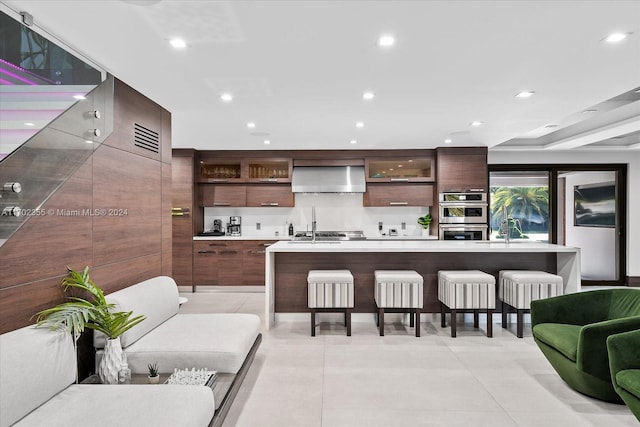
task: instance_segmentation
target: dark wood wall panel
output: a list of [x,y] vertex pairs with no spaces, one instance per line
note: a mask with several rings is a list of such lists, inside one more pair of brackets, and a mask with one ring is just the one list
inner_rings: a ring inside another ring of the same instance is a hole
[[137,257],[106,265],[96,266],[92,269],[91,276],[94,281],[107,293],[113,292],[150,278],[162,275],[162,270],[161,266],[162,262],[160,253],[156,253],[148,256]]
[[161,254],[162,263],[161,268],[161,273],[164,277],[165,276],[173,277],[173,270],[172,263],[173,265],[172,255],[172,251],[170,250],[168,251],[163,251]]
[[310,269],[349,269],[354,277],[354,312],[375,312],[374,292],[374,270],[415,270],[424,277],[424,312],[439,313],[439,306],[437,296],[437,270],[470,269],[479,269],[497,277],[500,269],[522,269],[556,271],[556,256],[552,253],[521,254],[515,253],[509,255],[499,254],[421,253],[277,253],[275,276],[275,312],[307,312],[307,274]]
[[179,286],[193,286],[193,238],[194,232],[193,228],[195,211],[194,210],[194,150],[174,150],[175,155],[172,162],[172,207],[188,209],[184,216],[172,216],[172,238],[173,276]]
[[163,109],[161,112],[161,133],[162,137],[161,150],[161,161],[167,164],[171,164],[172,160],[171,131],[172,133],[171,113],[168,111]]
[[172,218],[171,214],[172,202],[172,185],[171,164],[161,163],[161,183],[162,187],[161,194],[161,225],[162,229],[161,234],[162,241],[161,242],[161,249],[163,252],[167,251],[171,251],[172,243]]
[[2,266],[2,274],[0,274],[0,288],[4,288],[41,280],[42,278],[66,274],[66,265],[90,265],[92,260],[92,216],[83,214],[83,209],[92,209],[91,179],[92,175],[92,163],[90,158],[43,206],[46,216],[32,216],[0,249],[0,258]]
[[[141,148],[134,146],[134,123],[137,123],[160,134],[162,142],[166,143],[162,134],[162,120],[161,107],[132,88],[120,81],[116,80],[114,87],[115,100],[114,101],[114,132],[103,144],[156,160],[161,160],[161,154],[159,149],[157,153]],[[168,144],[170,145],[170,135]]]
[[123,260],[132,256],[138,256],[161,252],[161,226],[162,222],[160,162],[107,146],[101,146],[94,155],[94,208],[109,211],[113,209],[126,210],[126,214],[104,215],[94,217],[94,265],[107,264]]
[[[43,206],[45,210],[54,209],[54,214],[30,218],[0,249],[0,334],[33,323],[32,314],[61,302],[63,298],[60,282],[65,275],[67,265],[78,270],[90,265],[92,278],[108,293],[161,274],[172,275],[171,218],[171,114],[120,81],[115,81],[114,132],[93,154],[50,198]],[[134,122],[161,132],[161,152],[155,153],[133,147],[133,126]],[[69,211],[102,209],[127,209],[126,215],[108,215],[58,214],[58,209]]]
[[[62,302],[64,297],[60,284],[64,275],[53,277],[40,281],[29,283],[0,290],[0,334],[9,331],[34,323],[35,321],[34,315],[40,311]],[[62,270],[66,275],[66,269]]]

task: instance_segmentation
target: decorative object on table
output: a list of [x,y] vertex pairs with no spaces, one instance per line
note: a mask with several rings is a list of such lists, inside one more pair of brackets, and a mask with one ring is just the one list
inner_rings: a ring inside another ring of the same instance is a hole
[[198,385],[211,386],[217,379],[217,371],[212,371],[205,368],[199,369],[192,368],[191,370],[187,369],[178,369],[176,368],[169,378],[163,383],[166,384],[191,385]]
[[37,326],[47,326],[51,329],[66,329],[77,340],[86,327],[102,333],[106,336],[105,351],[98,368],[98,373],[102,382],[106,384],[117,384],[119,372],[123,367],[123,353],[119,337],[124,333],[144,320],[146,316],[138,316],[132,317],[133,311],[125,312],[115,311],[115,305],[107,302],[103,291],[89,278],[89,266],[81,272],[75,271],[67,266],[68,274],[61,283],[66,294],[72,287],[89,294],[92,298],[88,300],[78,296],[67,296],[67,301],[52,308],[37,312]]
[[417,222],[421,225],[422,229],[422,234],[425,235],[429,235],[429,230],[431,222],[432,222],[432,218],[430,214],[426,215],[418,218]]
[[159,382],[159,373],[157,365],[157,361],[152,364],[148,364],[148,370],[149,374],[148,376],[148,380],[150,384],[158,384]]

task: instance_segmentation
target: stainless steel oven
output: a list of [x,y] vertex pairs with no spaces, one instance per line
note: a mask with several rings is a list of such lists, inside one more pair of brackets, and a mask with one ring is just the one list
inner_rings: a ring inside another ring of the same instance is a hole
[[441,224],[439,227],[439,240],[486,240],[487,236],[488,226],[485,224]]
[[439,193],[439,222],[442,224],[478,224],[487,223],[487,208],[486,193]]

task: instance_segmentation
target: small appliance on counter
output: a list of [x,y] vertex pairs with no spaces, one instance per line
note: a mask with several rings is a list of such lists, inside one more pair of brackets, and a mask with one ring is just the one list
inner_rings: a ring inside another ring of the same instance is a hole
[[206,231],[198,234],[201,236],[223,236],[225,235],[225,231],[223,231],[222,226],[222,221],[216,218],[213,222],[213,226],[212,230]]
[[231,216],[227,225],[227,231],[228,235],[233,236],[241,236],[241,217],[239,216]]

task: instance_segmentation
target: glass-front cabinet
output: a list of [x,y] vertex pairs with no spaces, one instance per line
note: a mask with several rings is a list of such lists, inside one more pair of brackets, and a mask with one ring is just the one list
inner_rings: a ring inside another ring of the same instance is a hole
[[422,157],[418,158],[365,158],[366,178],[367,182],[433,182],[435,174],[434,162],[432,158]]
[[218,159],[204,159],[200,160],[200,182],[211,183],[239,183],[243,182],[264,183],[287,183],[291,182],[292,162],[290,158],[222,158]]
[[247,181],[254,182],[291,182],[292,163],[291,159],[285,158],[281,159],[267,158],[260,158],[258,159],[247,159],[246,164]]
[[200,182],[242,182],[242,159],[215,159],[211,160],[200,160]]

